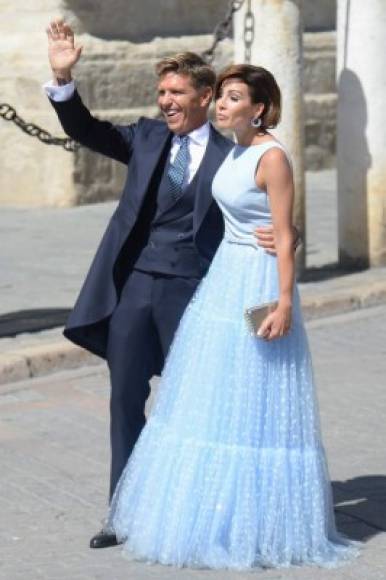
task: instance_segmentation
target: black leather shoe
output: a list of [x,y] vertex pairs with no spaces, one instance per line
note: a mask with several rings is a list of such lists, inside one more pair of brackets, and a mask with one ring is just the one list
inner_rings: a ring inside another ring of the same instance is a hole
[[104,548],[118,545],[120,543],[117,539],[115,534],[103,529],[90,539],[90,548]]

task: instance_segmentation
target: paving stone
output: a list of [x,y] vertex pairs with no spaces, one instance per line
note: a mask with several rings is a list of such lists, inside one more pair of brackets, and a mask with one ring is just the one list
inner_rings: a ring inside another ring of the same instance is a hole
[[[62,372],[0,387],[0,461],[2,468],[0,483],[0,510],[3,524],[0,529],[0,580],[246,580],[251,578],[250,573],[242,573],[188,570],[130,562],[122,558],[119,547],[105,550],[89,550],[89,537],[98,530],[106,511],[109,458],[108,429],[108,373],[104,365]],[[386,369],[386,305],[365,310],[307,322],[320,404],[324,439],[338,509],[337,518],[339,529],[351,537],[364,541],[364,550],[359,559],[349,565],[333,570],[301,568],[261,571],[253,575],[264,580],[386,580],[386,536],[376,526],[386,507],[386,461],[384,452],[386,399],[385,381]]]
[[[2,276],[0,288],[1,292],[0,315],[25,309],[50,308],[71,308],[74,302],[103,232],[116,206],[116,201],[69,208],[36,208],[2,207],[0,215],[0,256]],[[308,266],[317,266],[336,261],[336,172],[331,170],[316,172],[307,172],[306,178],[307,190],[308,252]],[[31,342],[31,337],[26,336],[24,341]]]

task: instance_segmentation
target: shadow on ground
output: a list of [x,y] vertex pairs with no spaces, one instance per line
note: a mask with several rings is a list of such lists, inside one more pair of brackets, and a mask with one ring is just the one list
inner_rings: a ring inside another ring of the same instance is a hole
[[50,309],[44,309],[24,310],[0,315],[0,338],[13,337],[26,332],[31,333],[63,326],[65,323],[70,312],[70,309],[58,308],[52,308]]
[[366,267],[360,268],[344,269],[337,263],[330,263],[319,267],[307,267],[304,272],[300,275],[299,280],[301,282],[317,282],[327,280],[344,276],[359,272],[366,270]]
[[[340,531],[353,539],[358,540],[365,541],[378,534],[386,531],[386,475],[370,475],[357,477],[346,481],[335,481],[332,483],[337,525]],[[359,521],[362,525],[358,526]]]

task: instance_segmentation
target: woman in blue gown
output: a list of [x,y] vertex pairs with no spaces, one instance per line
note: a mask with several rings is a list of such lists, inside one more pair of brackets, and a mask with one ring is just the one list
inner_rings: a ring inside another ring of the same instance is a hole
[[[184,314],[169,354],[150,415],[119,482],[110,507],[109,524],[123,543],[125,554],[130,558],[179,566],[239,569],[301,565],[336,566],[357,554],[357,546],[336,532],[329,478],[321,437],[310,355],[295,281],[292,230],[293,181],[290,162],[284,148],[269,132],[280,119],[280,91],[273,76],[263,68],[249,65],[232,65],[220,75],[216,89],[216,114],[219,127],[234,130],[237,142],[213,179],[213,193],[224,215],[225,235],[209,270]],[[244,320],[244,309],[275,300],[278,307],[264,319],[259,331],[260,338],[251,335]],[[274,225],[277,256],[269,254],[256,244],[253,232],[256,225]]]

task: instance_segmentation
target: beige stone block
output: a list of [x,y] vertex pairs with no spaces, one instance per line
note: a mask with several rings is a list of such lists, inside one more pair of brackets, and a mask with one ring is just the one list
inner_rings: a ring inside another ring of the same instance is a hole
[[39,344],[27,346],[14,351],[10,351],[0,355],[0,385],[10,383],[27,379],[32,377],[41,376],[64,369],[77,368],[83,366],[100,364],[101,360],[87,351],[78,347],[63,339],[49,344],[43,342]]
[[336,111],[337,99],[336,94],[329,94],[319,95],[307,94],[305,98],[306,119],[305,130],[306,156],[306,165],[307,169],[316,170],[334,166],[336,154]]
[[303,8],[304,14],[303,14],[305,29],[310,31],[331,30],[336,28],[336,4],[337,0],[322,0],[318,2],[314,0],[303,0]]
[[[72,183],[72,175],[73,161],[72,154],[56,147],[48,146],[31,137],[27,136],[14,126],[8,123],[3,130],[2,134],[7,143],[7,147],[3,151],[1,158],[0,185],[0,203],[14,205],[55,205],[60,206],[73,205],[74,195]],[[45,127],[43,118],[40,122]]]
[[24,355],[27,361],[30,371],[30,376],[41,376],[59,370],[64,367],[67,368],[76,368],[80,366],[100,363],[100,359],[85,350],[66,341],[62,340],[55,343],[49,344],[32,346],[25,350]]
[[23,380],[30,377],[30,373],[28,365],[26,359],[20,354],[7,353],[0,355],[0,384],[4,384],[17,381]]
[[337,102],[337,97],[336,93],[326,93],[324,94],[306,94],[304,99],[305,105],[305,110],[306,118],[322,121],[331,120],[335,120],[336,116]]
[[336,33],[332,31],[331,32],[315,33],[306,33],[303,35],[304,41],[304,60],[303,64],[304,70],[304,89],[306,93],[312,93],[316,94],[325,93],[331,93],[336,91]]
[[224,17],[228,6],[221,0],[196,0],[192,2],[180,0],[162,0],[162,5],[156,3],[152,0],[111,0],[107,2],[103,0],[94,0],[91,6],[88,0],[63,0],[64,13],[74,25],[79,32],[86,32],[92,35],[106,39],[120,39],[139,43],[148,41],[156,37],[161,37],[205,34],[211,32],[218,21]]
[[306,93],[312,93],[316,94],[321,93],[330,93],[336,91],[335,66],[335,56],[334,54],[328,57],[315,55],[311,58],[308,55],[304,60],[304,77],[305,81],[304,86]]

